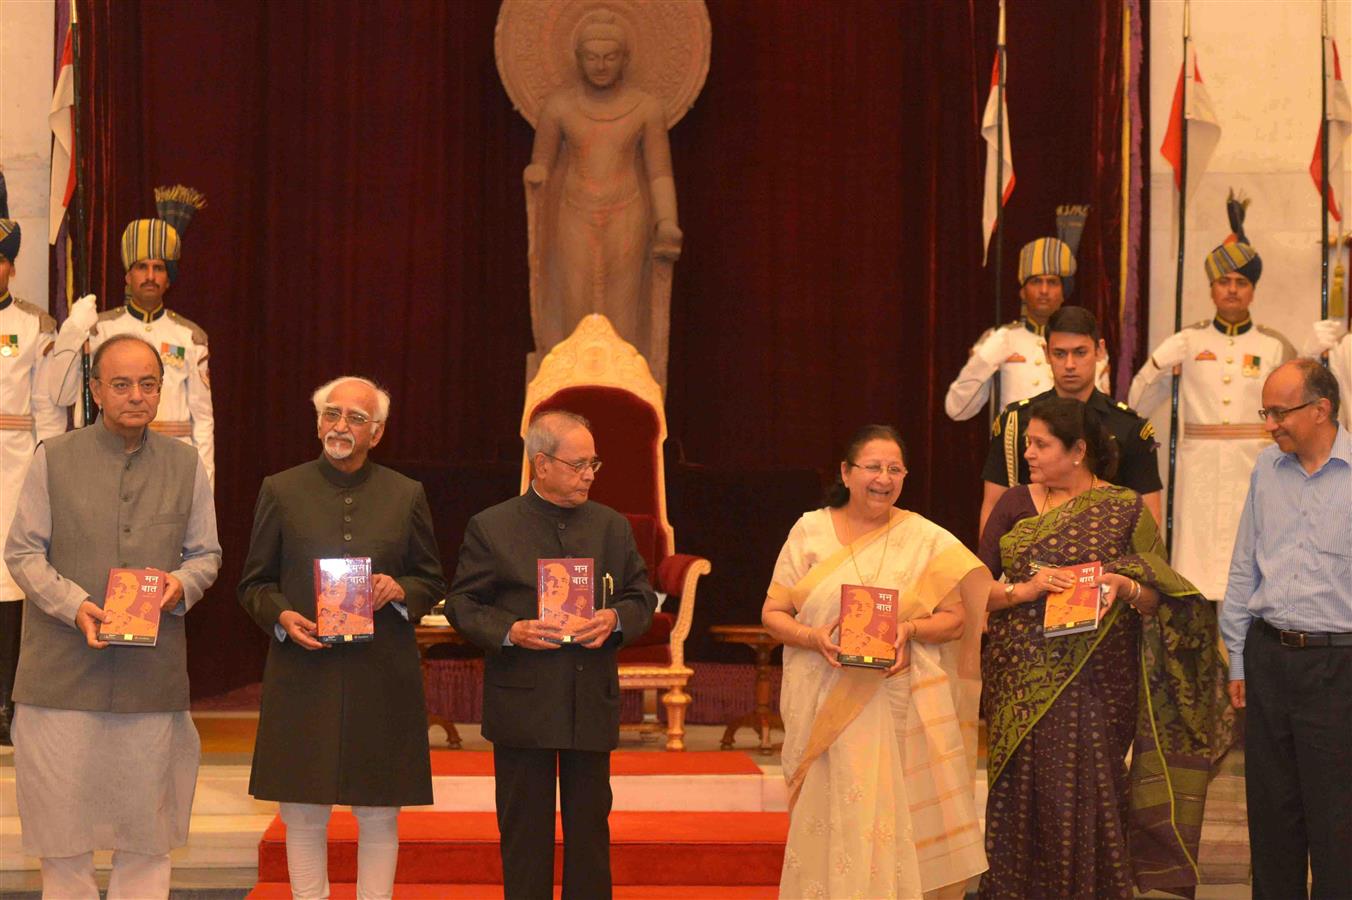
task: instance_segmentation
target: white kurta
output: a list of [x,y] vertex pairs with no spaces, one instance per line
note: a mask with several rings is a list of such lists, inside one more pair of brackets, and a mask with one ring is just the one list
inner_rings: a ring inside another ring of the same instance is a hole
[[[0,295],[0,548],[4,544],[15,510],[22,481],[37,442],[65,431],[66,418],[64,411],[51,402],[45,391],[34,389],[43,383],[44,371],[50,363],[55,334],[55,322],[35,306],[14,299],[6,292]],[[21,600],[23,595],[4,563],[0,560],[0,602]]]
[[[103,312],[89,335],[90,352],[115,334],[133,334],[146,340],[159,351],[165,370],[158,411],[153,428],[195,446],[214,486],[214,418],[208,364],[209,353],[206,334],[199,326],[173,311],[162,308],[147,322],[124,306]],[[84,337],[68,321],[63,325],[56,344],[53,364],[64,369],[59,375],[57,402],[64,406],[75,404],[79,396],[80,367],[78,350]]]
[[1205,319],[1164,340],[1134,378],[1127,403],[1145,415],[1154,408],[1157,421],[1168,414],[1172,368],[1181,367],[1178,456],[1175,475],[1172,556],[1172,566],[1197,586],[1204,596],[1217,601],[1224,596],[1233,545],[1253,465],[1262,449],[1271,443],[1256,412],[1262,405],[1261,389],[1269,373],[1294,355],[1290,344],[1280,334],[1248,322],[1233,327]]
[[[121,850],[150,855],[164,854],[187,842],[201,743],[188,711],[129,714],[60,709],[18,704],[12,729],[17,793],[24,854],[40,857],[66,857],[101,849]],[[102,652],[142,652],[135,649],[110,649]]]
[[[1000,386],[1000,409],[1004,409],[1010,404],[1036,395],[1053,387],[1052,374],[1046,359],[1045,340],[1039,327],[1024,318],[985,332],[973,347],[967,362],[947,391],[944,408],[950,418],[960,421],[974,417],[988,403],[993,377],[998,374]],[[1110,395],[1110,360],[1106,357],[1096,364],[1095,379],[1097,389]]]

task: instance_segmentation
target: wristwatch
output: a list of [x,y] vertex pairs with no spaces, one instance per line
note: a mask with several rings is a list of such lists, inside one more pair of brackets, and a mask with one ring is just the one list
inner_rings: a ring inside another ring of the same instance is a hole
[[1015,587],[1014,583],[1007,583],[1004,589],[1004,595],[1008,606],[1014,605],[1014,601],[1013,594]]

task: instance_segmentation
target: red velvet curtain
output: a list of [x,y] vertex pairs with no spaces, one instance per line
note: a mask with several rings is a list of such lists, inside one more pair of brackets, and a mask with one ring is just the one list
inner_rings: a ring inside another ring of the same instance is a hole
[[[525,354],[530,348],[522,174],[533,133],[504,96],[492,56],[497,0],[448,2],[80,0],[87,243],[103,306],[123,294],[116,239],[128,219],[153,213],[152,187],[181,181],[205,192],[209,202],[187,231],[181,273],[166,302],[208,330],[217,421],[218,519],[228,562],[208,602],[190,617],[194,687],[199,694],[258,678],[264,642],[232,600],[260,478],[317,454],[308,392],[341,370],[363,372],[389,385],[395,400],[381,459],[411,463],[518,460]],[[995,42],[995,0],[712,0],[713,60],[704,93],[671,135],[686,246],[676,272],[672,313],[668,453],[727,472],[829,466],[844,436],[863,421],[897,422],[910,445],[912,472],[902,500],[974,543],[984,423],[952,423],[942,415],[942,396],[977,334],[991,323],[992,274],[981,268],[979,218],[984,147],[977,134]],[[1004,319],[1018,313],[1013,281],[1017,246],[1051,230],[1056,203],[1090,201],[1095,207],[1081,250],[1078,301],[1096,310],[1115,334],[1120,132],[1120,1],[1047,0],[1009,4],[1010,113],[1018,184],[1007,211]],[[754,560],[762,587],[774,560]]]

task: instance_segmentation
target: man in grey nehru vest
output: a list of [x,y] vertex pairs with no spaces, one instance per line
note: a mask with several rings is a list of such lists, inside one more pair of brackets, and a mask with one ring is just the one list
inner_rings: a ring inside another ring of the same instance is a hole
[[[183,616],[215,579],[221,562],[210,481],[194,448],[147,429],[157,411],[163,372],[160,355],[140,337],[120,334],[100,345],[92,362],[91,392],[101,414],[94,425],[49,439],[37,448],[27,472],[4,550],[4,561],[27,598],[14,700],[15,765],[23,852],[41,858],[44,897],[98,898],[92,851],[113,849],[109,898],[167,898],[170,884],[170,850],[186,842],[201,744],[190,717]],[[110,646],[97,638],[110,568],[157,569],[165,586],[156,646]]]

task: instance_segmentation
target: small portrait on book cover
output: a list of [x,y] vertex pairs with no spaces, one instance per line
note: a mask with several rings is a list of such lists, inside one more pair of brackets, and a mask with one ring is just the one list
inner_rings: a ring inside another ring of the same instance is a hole
[[566,624],[567,618],[565,606],[569,598],[569,574],[565,565],[561,563],[549,563],[543,566],[540,578],[540,591],[542,618],[559,625]]
[[324,605],[351,614],[359,614],[359,597],[350,588],[346,571],[326,566],[320,569],[320,593]]
[[153,596],[141,591],[140,579],[134,571],[116,572],[111,578],[110,589],[112,605],[124,610],[128,616],[151,622],[156,622],[159,610]]
[[565,562],[552,561],[541,565],[539,576],[540,607],[542,620],[565,628],[576,619],[581,620],[589,619],[593,613],[593,606],[590,575],[583,572],[573,572]]
[[841,647],[868,649],[852,651],[862,655],[885,657],[892,655],[897,635],[897,626],[895,618],[875,609],[875,600],[868,590],[856,588],[848,591],[846,598],[845,613],[841,621]]

